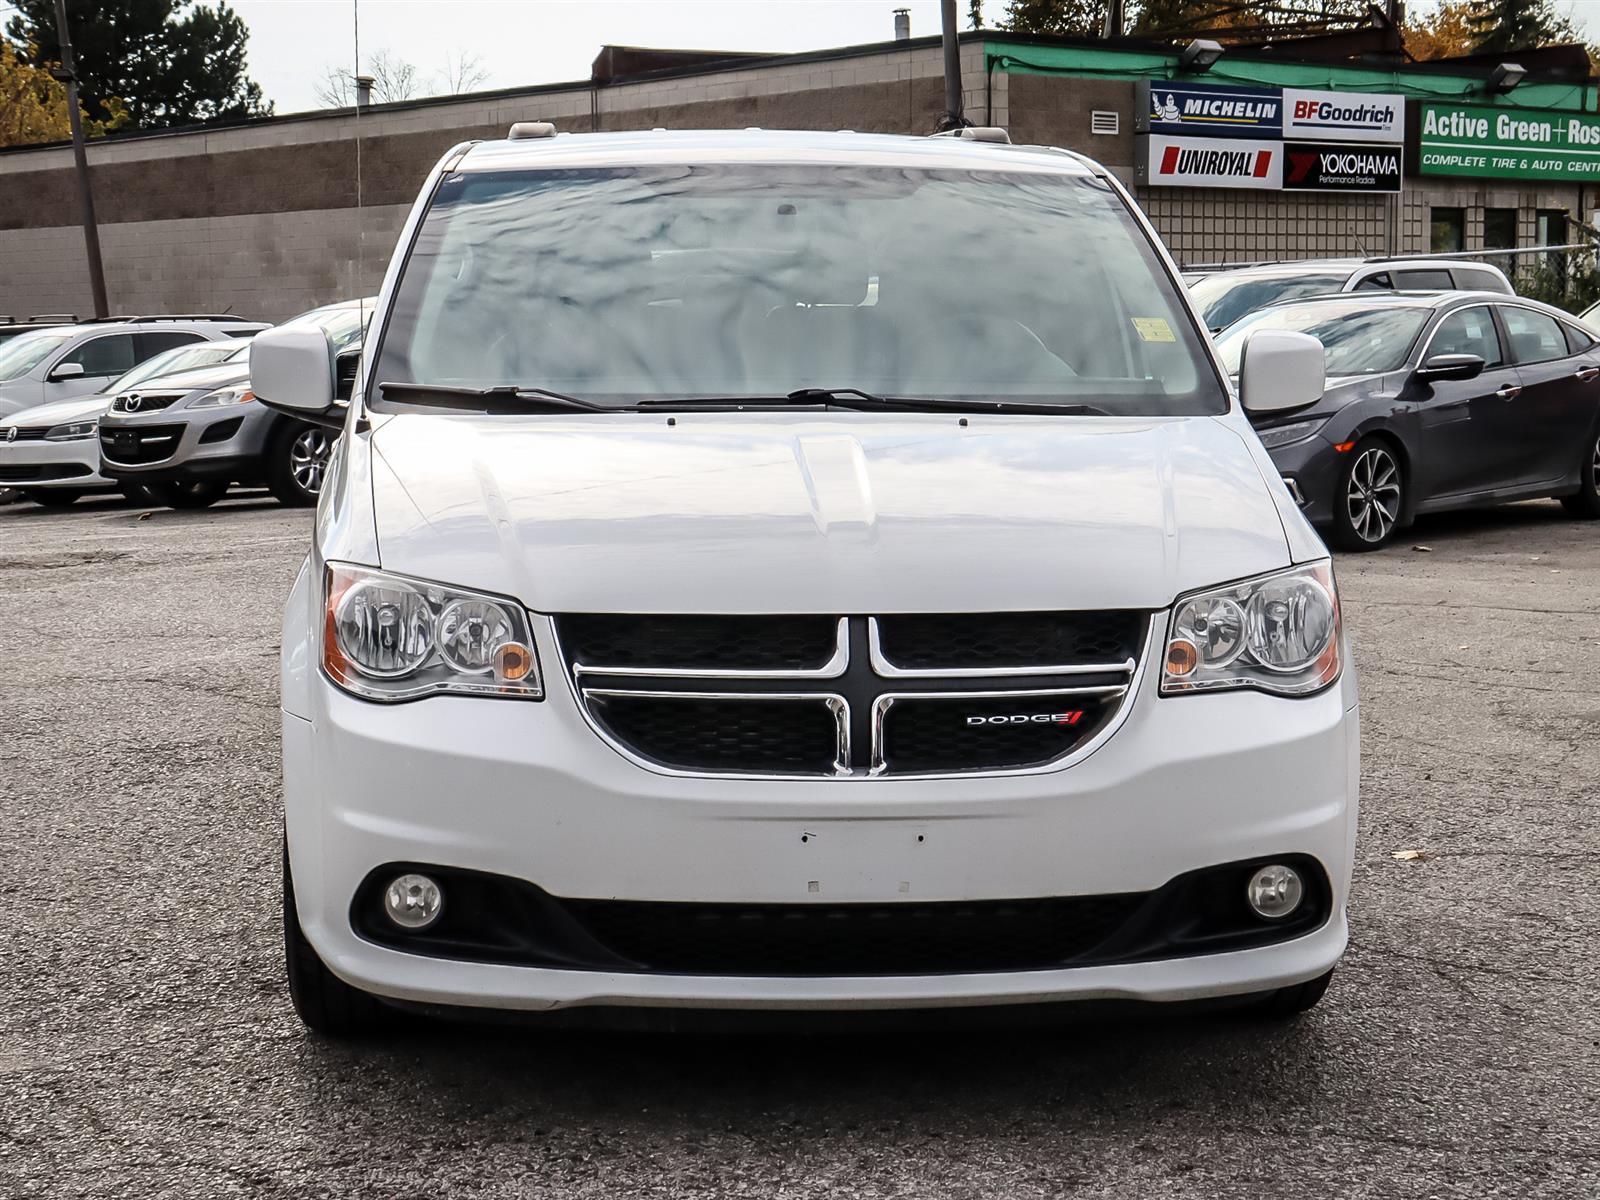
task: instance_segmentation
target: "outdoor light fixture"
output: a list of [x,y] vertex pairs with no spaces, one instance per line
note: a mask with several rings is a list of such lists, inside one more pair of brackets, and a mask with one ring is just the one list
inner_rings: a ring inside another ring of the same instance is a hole
[[1493,93],[1508,93],[1518,86],[1526,76],[1526,70],[1519,63],[1503,62],[1495,67],[1489,78],[1487,90]]
[[1180,54],[1179,65],[1181,70],[1197,73],[1208,71],[1223,55],[1224,49],[1218,42],[1207,39],[1196,39],[1187,43]]

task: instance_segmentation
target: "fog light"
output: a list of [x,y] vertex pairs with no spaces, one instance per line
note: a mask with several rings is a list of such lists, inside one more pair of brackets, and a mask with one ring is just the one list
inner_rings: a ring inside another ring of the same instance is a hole
[[1247,899],[1252,909],[1262,917],[1275,920],[1285,918],[1297,910],[1304,895],[1303,883],[1298,873],[1287,865],[1271,864],[1260,869],[1251,877],[1247,890]]
[[397,926],[413,932],[425,929],[437,920],[442,909],[442,891],[432,879],[424,875],[410,873],[394,878],[384,893],[385,910],[390,920]]

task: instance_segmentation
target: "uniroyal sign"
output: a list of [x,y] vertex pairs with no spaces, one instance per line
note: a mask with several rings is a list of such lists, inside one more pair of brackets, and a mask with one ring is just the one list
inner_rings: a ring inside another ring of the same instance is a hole
[[1216,187],[1278,190],[1282,185],[1283,142],[1278,141],[1248,141],[1236,138],[1216,139],[1149,135],[1138,139],[1135,167],[1136,182],[1146,185]]
[[1404,101],[1401,95],[1314,91],[1287,88],[1282,90],[1284,139],[1319,142],[1340,141],[1367,143],[1398,144],[1404,140]]

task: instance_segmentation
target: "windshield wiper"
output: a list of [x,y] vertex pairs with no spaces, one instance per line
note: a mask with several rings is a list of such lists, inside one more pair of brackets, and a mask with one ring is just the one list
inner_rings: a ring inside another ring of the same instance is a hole
[[491,414],[507,414],[574,411],[601,412],[638,411],[631,407],[603,405],[543,388],[506,385],[477,388],[407,382],[383,382],[378,385],[384,398],[417,405]]
[[1058,404],[1032,401],[970,400],[900,396],[885,397],[851,387],[837,388],[801,388],[783,395],[731,396],[710,396],[687,398],[666,398],[640,401],[637,406],[640,410],[669,410],[688,411],[728,408],[836,408],[860,411],[925,412],[929,411],[1037,415],[1112,415],[1104,410],[1084,404]]

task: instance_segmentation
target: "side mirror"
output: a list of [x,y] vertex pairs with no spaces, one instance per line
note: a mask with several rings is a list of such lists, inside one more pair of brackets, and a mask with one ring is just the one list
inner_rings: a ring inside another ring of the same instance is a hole
[[62,381],[81,378],[86,374],[82,363],[73,363],[62,363],[57,366],[49,373],[48,382]]
[[1486,360],[1478,355],[1469,353],[1433,354],[1414,372],[1414,378],[1424,382],[1448,380],[1468,380],[1477,377],[1486,367]]
[[252,389],[264,404],[278,411],[313,423],[343,428],[343,413],[335,407],[335,353],[326,333],[318,327],[270,328],[256,335],[250,343],[249,361]]
[[1322,398],[1325,385],[1325,352],[1321,341],[1309,335],[1292,331],[1264,330],[1248,335],[1242,348],[1240,364],[1240,395],[1245,410],[1255,413],[1270,413],[1308,406]]

